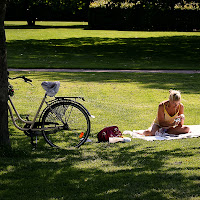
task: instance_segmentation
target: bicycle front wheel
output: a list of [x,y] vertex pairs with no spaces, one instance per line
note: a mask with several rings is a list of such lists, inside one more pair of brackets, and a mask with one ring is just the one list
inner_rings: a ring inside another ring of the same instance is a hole
[[79,147],[83,144],[84,144],[88,137],[90,132],[90,121],[89,117],[87,113],[82,107],[75,103],[71,102],[64,101],[55,104],[51,106],[51,107],[47,109],[42,118],[42,128],[44,128],[43,132],[43,136],[46,141],[50,146],[55,147],[64,148],[75,147]]

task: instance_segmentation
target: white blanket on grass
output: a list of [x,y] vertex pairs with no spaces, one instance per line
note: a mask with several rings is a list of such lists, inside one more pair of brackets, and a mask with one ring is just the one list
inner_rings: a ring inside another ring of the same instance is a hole
[[124,131],[123,134],[128,134],[132,136],[132,138],[136,138],[145,140],[149,141],[160,140],[167,140],[182,139],[189,138],[200,137],[200,125],[188,125],[190,128],[191,132],[189,133],[177,135],[167,134],[162,135],[164,136],[146,136],[138,134],[137,132],[141,133],[145,130],[131,131]]

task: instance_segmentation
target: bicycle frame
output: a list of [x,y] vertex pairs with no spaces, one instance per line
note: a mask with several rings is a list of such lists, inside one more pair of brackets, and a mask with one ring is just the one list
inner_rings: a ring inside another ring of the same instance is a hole
[[[55,103],[67,100],[68,101],[72,101],[72,100],[69,99],[72,98],[78,99],[77,98],[84,100],[84,98],[82,97],[54,97],[56,98],[48,102],[45,101],[45,100],[47,96],[46,92],[37,111],[34,117],[33,121],[30,121],[22,119],[14,105],[9,95],[8,96],[8,101],[10,102],[11,106],[10,106],[8,102],[8,109],[10,113],[11,117],[13,123],[16,128],[22,131],[29,131],[27,130],[36,131],[40,131],[52,129],[54,128],[34,128],[35,123],[38,116],[44,103],[45,102],[47,106],[46,109],[44,109],[41,115],[43,115],[43,113],[47,108],[51,108],[51,105]],[[11,107],[12,107],[14,111],[17,116],[17,119],[24,123],[25,124],[30,124],[30,127],[25,128],[23,127],[18,126],[16,122],[15,121]],[[75,101],[73,101],[75,103],[82,107],[90,117],[94,118],[94,116],[90,114],[88,110],[81,104]],[[58,113],[53,113],[57,116],[58,120],[60,117],[56,114]],[[55,128],[54,129],[59,129],[57,128],[59,127]],[[60,119],[61,121],[63,120],[61,119]]]
[[[8,96],[8,101],[9,101],[11,105],[10,107],[9,102],[8,105],[8,109],[10,113],[11,117],[13,123],[16,128],[22,131],[27,131],[29,130],[36,131],[40,130],[41,131],[46,129],[38,128],[33,128],[37,118],[45,101],[47,95],[45,93],[45,96],[44,96],[40,105],[33,120],[34,121],[30,121],[22,119],[17,111],[17,110],[14,105],[9,95]],[[17,116],[17,119],[26,124],[30,124],[30,127],[29,128],[25,128],[19,127],[15,121],[11,107],[13,108],[13,109]],[[47,105],[48,107],[48,104]]]

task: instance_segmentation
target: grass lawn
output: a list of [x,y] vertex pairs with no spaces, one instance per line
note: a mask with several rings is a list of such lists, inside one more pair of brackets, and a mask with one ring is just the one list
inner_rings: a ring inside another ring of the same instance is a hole
[[150,142],[137,139],[133,139],[130,143],[119,143],[115,144],[97,143],[96,135],[103,127],[111,125],[117,125],[121,131],[148,128],[155,117],[159,102],[168,98],[170,88],[182,90],[182,102],[185,106],[186,124],[200,124],[200,100],[200,74],[160,74],[126,73],[55,73],[33,72],[10,72],[11,76],[24,75],[33,80],[33,86],[26,84],[19,80],[11,81],[16,91],[13,100],[21,114],[30,113],[32,117],[44,93],[40,83],[45,80],[58,80],[62,82],[58,95],[73,95],[84,96],[86,100],[83,104],[96,118],[91,120],[92,124],[91,137],[92,143],[86,143],[78,149],[60,150],[51,148],[43,143],[43,137],[39,140],[37,149],[33,151],[29,143],[29,139],[20,132],[9,122],[10,137],[12,145],[12,150],[5,153],[1,152],[0,167],[0,199],[8,199],[51,200],[55,199],[90,200],[100,200],[105,199],[109,200],[136,199],[144,200],[149,199],[166,200],[170,199],[193,200],[200,200],[200,155],[199,138],[168,141],[158,141]]
[[104,69],[175,69],[200,70],[200,32],[148,32],[126,31],[104,30],[89,30],[86,22],[36,22],[36,27],[30,27],[26,26],[26,22],[15,22],[6,21],[5,25],[7,41],[8,63],[8,68],[61,68]]

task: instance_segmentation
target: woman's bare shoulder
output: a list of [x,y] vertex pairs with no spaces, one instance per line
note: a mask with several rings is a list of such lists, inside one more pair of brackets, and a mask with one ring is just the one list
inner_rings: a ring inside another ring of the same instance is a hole
[[163,101],[159,104],[159,107],[163,107],[165,105],[166,107],[169,101],[167,100]]

